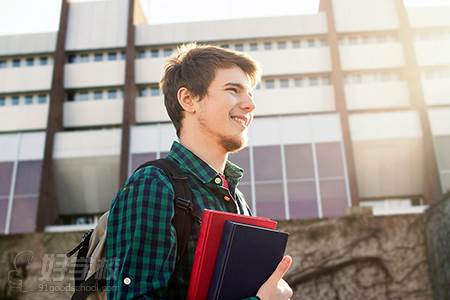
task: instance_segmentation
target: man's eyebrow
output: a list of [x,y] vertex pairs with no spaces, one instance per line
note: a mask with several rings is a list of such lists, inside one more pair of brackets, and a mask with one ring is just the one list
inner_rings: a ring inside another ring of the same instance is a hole
[[224,84],[224,87],[231,86],[237,87],[241,89],[249,89],[249,90],[251,89],[247,87],[249,86],[236,82],[228,82]]

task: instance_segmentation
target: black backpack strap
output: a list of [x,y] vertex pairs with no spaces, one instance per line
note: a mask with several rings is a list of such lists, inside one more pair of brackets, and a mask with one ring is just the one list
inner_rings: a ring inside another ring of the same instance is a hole
[[192,193],[188,183],[188,178],[175,162],[168,159],[159,159],[157,160],[147,162],[137,168],[135,172],[143,168],[151,165],[162,169],[169,178],[173,187],[175,195],[174,200],[175,210],[175,214],[172,222],[176,230],[177,238],[177,253],[176,264],[180,263],[186,251],[189,237],[191,233],[193,224],[196,220],[200,224],[200,218],[195,215],[192,200]]

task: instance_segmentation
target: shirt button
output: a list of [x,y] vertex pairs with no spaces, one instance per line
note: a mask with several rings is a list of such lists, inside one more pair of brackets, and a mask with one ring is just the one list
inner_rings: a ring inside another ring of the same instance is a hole
[[225,195],[224,198],[224,200],[229,201],[232,199],[230,197]]
[[131,283],[131,279],[127,277],[126,276],[123,280],[123,282],[125,285],[129,285]]
[[221,184],[221,179],[218,177],[216,177],[214,181],[216,184]]

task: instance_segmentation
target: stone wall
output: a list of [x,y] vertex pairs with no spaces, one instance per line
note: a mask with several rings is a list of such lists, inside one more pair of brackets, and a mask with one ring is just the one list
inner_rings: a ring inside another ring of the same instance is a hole
[[[287,252],[294,258],[294,263],[286,278],[295,291],[293,299],[312,300],[344,299],[371,300],[396,299],[419,300],[432,299],[431,286],[426,254],[424,232],[424,218],[419,216],[374,217],[369,216],[351,216],[338,219],[306,221],[281,221],[278,227],[290,233]],[[69,279],[73,277],[69,272],[72,261],[65,259],[64,254],[80,241],[82,233],[37,233],[24,235],[0,236],[0,299],[70,299],[71,291],[63,291],[72,287]]]

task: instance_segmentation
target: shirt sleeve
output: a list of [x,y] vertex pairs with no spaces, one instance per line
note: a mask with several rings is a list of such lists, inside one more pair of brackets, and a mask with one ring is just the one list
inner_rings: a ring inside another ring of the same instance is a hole
[[170,279],[175,268],[176,254],[176,233],[171,221],[174,215],[173,199],[174,193],[172,185],[162,171],[154,167],[150,167],[139,171],[131,177],[129,181],[118,193],[110,211],[110,216],[108,220],[107,245],[106,259],[108,264],[107,275],[107,299],[165,299]]

